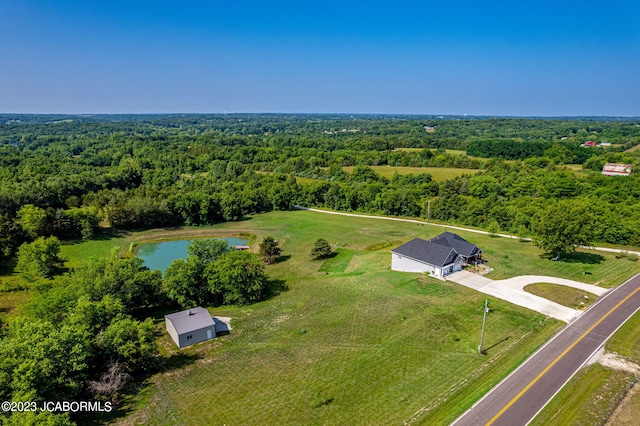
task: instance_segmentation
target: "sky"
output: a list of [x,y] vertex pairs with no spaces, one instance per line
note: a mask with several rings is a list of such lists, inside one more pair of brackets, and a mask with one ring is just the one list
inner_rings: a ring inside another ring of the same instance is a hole
[[118,1],[52,1],[0,0],[0,113],[314,113],[451,114],[521,116],[640,116],[640,1],[454,1],[254,1],[248,0]]

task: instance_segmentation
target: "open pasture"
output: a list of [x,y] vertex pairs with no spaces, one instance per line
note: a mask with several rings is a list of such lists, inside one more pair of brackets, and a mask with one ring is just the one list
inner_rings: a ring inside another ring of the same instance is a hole
[[[234,317],[232,334],[180,352],[182,359],[190,360],[179,368],[155,376],[153,395],[141,412],[150,423],[215,424],[391,424],[406,421],[418,424],[448,423],[525,358],[557,330],[560,324],[541,315],[492,299],[493,310],[487,322],[487,356],[478,356],[477,351],[484,296],[471,290],[416,274],[390,271],[390,254],[385,250],[369,251],[365,248],[389,241],[395,246],[415,237],[429,238],[443,231],[444,227],[329,215],[307,211],[267,213],[247,220],[208,228],[211,233],[253,233],[259,239],[270,234],[281,242],[286,260],[266,268],[272,278],[284,281],[288,290],[271,300],[244,307],[209,308],[212,313]],[[504,251],[512,260],[525,262],[532,256],[552,274],[558,271],[557,263],[543,258],[532,244],[460,231],[459,234],[491,252],[487,255],[496,271],[509,265],[496,253]],[[309,253],[314,240],[322,237],[341,248],[333,262],[311,260]],[[596,272],[609,262],[621,261],[606,257],[590,267]],[[167,362],[178,353],[167,344]],[[576,279],[575,272],[565,276]]]
[[[190,237],[251,235],[255,245],[269,234],[280,242],[284,252],[281,262],[266,267],[269,278],[283,282],[287,290],[270,300],[243,307],[209,307],[211,314],[233,317],[231,334],[178,352],[164,332],[163,318],[157,317],[159,343],[166,369],[150,378],[150,387],[123,407],[123,425],[143,418],[145,424],[396,424],[405,421],[415,424],[444,424],[450,422],[558,330],[560,323],[528,310],[493,299],[485,336],[486,357],[477,354],[484,295],[452,283],[445,283],[423,275],[390,271],[390,249],[415,237],[432,238],[448,227],[334,215],[308,211],[257,214],[245,220],[206,227],[166,229],[129,233],[99,241],[65,245],[63,254],[72,266],[86,256],[106,255],[112,251],[127,252],[133,243]],[[581,252],[565,262],[551,262],[534,244],[469,232],[452,230],[482,248],[489,265],[494,268],[490,278],[510,277],[527,271],[613,286],[640,269],[640,263],[606,254]],[[337,250],[337,256],[323,261],[311,260],[310,249],[317,238],[326,238]],[[389,246],[379,250],[366,249],[379,246]]]

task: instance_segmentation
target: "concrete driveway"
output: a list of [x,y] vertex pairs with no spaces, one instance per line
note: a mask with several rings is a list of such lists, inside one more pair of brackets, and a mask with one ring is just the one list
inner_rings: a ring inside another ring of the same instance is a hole
[[522,276],[501,280],[492,280],[480,275],[465,271],[460,271],[447,276],[447,280],[449,280],[489,295],[538,312],[562,321],[569,322],[578,317],[583,311],[570,308],[548,300],[542,297],[526,292],[523,288],[527,285],[535,283],[550,283],[572,287],[601,296],[610,290],[592,285],[565,279],[547,276]]

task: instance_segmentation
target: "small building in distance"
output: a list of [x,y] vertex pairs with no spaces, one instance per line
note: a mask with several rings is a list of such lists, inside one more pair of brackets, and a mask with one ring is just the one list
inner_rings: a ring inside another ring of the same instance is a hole
[[475,263],[479,261],[482,253],[478,247],[459,236],[449,232],[445,232],[427,241],[419,238],[414,239],[392,250],[392,264],[391,269],[396,271],[428,273],[435,277],[442,277],[462,269],[463,264]]
[[633,166],[634,165],[630,164],[606,163],[603,168],[602,174],[610,176],[629,176],[632,172]]
[[216,337],[216,325],[212,317],[207,310],[201,307],[197,307],[167,315],[165,315],[166,330],[179,348],[182,348],[211,339]]

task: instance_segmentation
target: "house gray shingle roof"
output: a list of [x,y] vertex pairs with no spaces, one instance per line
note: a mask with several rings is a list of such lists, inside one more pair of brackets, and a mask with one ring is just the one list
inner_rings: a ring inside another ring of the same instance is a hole
[[458,254],[452,247],[446,247],[445,245],[423,240],[418,238],[416,238],[396,248],[391,252],[407,257],[436,266],[440,267],[457,262]]
[[465,240],[461,237],[457,235],[450,232],[445,232],[429,240],[434,243],[441,244],[450,247],[454,248],[458,254],[464,257],[470,257],[475,255],[479,253],[480,249],[475,245]]
[[166,320],[171,321],[178,334],[186,333],[204,328],[208,326],[216,326],[211,316],[207,310],[201,307],[197,307],[188,310],[182,311],[167,315],[165,315]]

